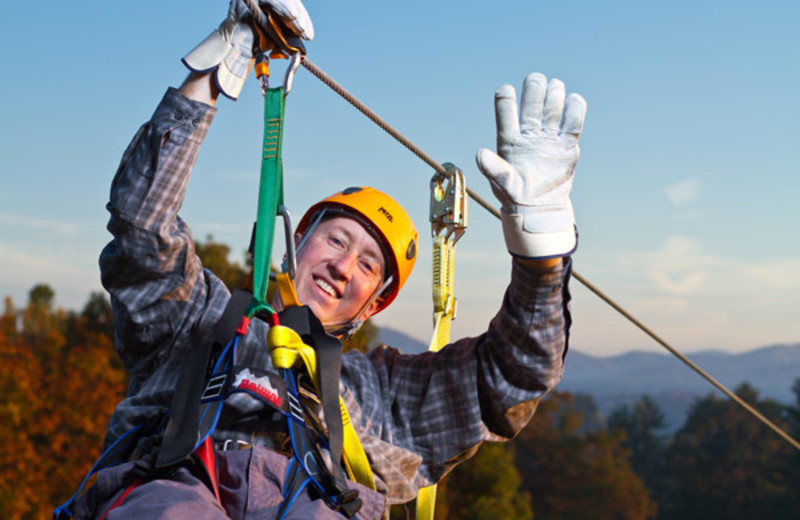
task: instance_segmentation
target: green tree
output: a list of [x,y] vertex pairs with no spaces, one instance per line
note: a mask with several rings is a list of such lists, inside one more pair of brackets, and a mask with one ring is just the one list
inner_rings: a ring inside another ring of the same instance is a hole
[[109,338],[113,338],[113,319],[112,308],[110,303],[104,292],[92,292],[80,315],[83,320],[84,325],[89,331],[104,335]]
[[195,241],[195,247],[196,253],[201,260],[205,268],[209,269],[216,274],[231,291],[235,289],[251,285],[252,269],[252,262],[248,259],[243,263],[231,262],[229,258],[231,249],[227,245],[214,241],[213,236],[208,235],[205,242]]
[[[800,450],[793,449],[790,455],[782,461],[783,465],[778,467],[785,479],[787,492],[784,496],[783,503],[779,507],[784,513],[786,518],[800,518],[800,495],[797,491],[800,487]],[[800,378],[794,380],[792,388],[795,399],[793,404],[786,407],[787,432],[794,440],[800,440]]]
[[45,284],[38,284],[32,288],[29,294],[29,301],[22,314],[23,334],[33,349],[48,349],[60,340],[52,336],[59,334],[58,327],[58,317],[53,312],[52,306],[55,294],[51,287]]
[[[739,406],[727,399],[722,399],[712,394],[696,403],[692,408],[683,427],[676,434],[667,454],[668,483],[666,500],[662,503],[663,513],[660,518],[690,520],[694,519],[723,518],[730,520],[761,518],[779,519],[798,518],[787,514],[785,497],[790,493],[796,493],[796,488],[790,488],[783,470],[785,462],[793,454],[790,446]],[[787,423],[782,417],[785,407],[771,399],[758,399],[758,393],[750,384],[744,383],[736,389],[736,394],[778,425],[785,428]]]
[[553,391],[540,405],[535,417],[514,442],[516,446],[516,463],[521,473],[524,487],[530,494],[534,516],[537,520],[557,520],[587,519],[642,520],[655,517],[657,507],[640,478],[634,472],[629,461],[630,450],[624,446],[624,433],[601,431],[585,434],[580,433],[583,423],[582,414],[575,408],[572,395]]
[[533,518],[529,495],[521,487],[521,477],[514,463],[513,446],[496,443],[485,443],[473,458],[453,470],[439,487],[435,519],[493,520],[497,519],[512,520],[528,520]]
[[664,438],[658,432],[666,426],[664,414],[658,406],[649,396],[645,395],[632,408],[626,405],[613,410],[608,419],[608,428],[622,431],[625,435],[625,445],[632,451],[631,462],[634,470],[644,481],[650,492],[651,496],[658,496],[663,484],[663,475],[666,446]]

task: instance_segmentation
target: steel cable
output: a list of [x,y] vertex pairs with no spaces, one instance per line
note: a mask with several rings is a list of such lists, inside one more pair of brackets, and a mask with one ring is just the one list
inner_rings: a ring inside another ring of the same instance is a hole
[[[574,270],[572,276],[646,334],[656,341],[685,364],[753,416],[780,436],[795,448],[800,451],[800,443],[794,439],[755,409],[672,346],[628,312],[607,295]],[[444,173],[445,169],[442,165],[433,159],[368,107],[355,96],[323,71],[304,55],[301,64],[313,75],[319,79],[387,133],[393,137],[410,151],[439,173]],[[476,202],[496,217],[500,218],[500,211],[468,187],[467,194]]]

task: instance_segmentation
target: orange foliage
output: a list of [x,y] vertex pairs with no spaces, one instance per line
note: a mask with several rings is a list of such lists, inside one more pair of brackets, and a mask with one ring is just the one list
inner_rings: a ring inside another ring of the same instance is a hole
[[3,470],[0,480],[0,517],[13,519],[50,517],[54,507],[70,496],[99,454],[107,421],[116,404],[125,395],[126,375],[116,358],[112,338],[104,322],[110,323],[110,309],[106,301],[98,310],[99,294],[91,297],[95,307],[79,315],[51,308],[53,293],[47,286],[37,286],[31,292],[30,302],[20,314],[16,311],[8,298],[0,327],[0,354],[4,375],[0,382],[0,466]]

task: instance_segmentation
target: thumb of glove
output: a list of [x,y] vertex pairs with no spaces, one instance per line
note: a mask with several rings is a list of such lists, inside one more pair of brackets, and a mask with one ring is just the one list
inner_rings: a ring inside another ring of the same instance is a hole
[[523,189],[522,180],[519,174],[513,166],[494,152],[486,148],[482,148],[477,151],[476,159],[477,165],[482,174],[486,177],[496,198],[501,202],[503,211],[509,213],[515,212],[515,195],[520,193]]
[[[478,167],[489,182],[494,194],[502,204],[501,219],[506,246],[511,254],[518,257],[536,259],[557,257],[572,254],[577,246],[577,239],[571,205],[568,201],[561,207],[544,206],[538,208],[525,199],[525,184],[522,176],[513,165],[488,149],[483,148],[478,150],[476,158]],[[544,224],[537,224],[544,220]]]

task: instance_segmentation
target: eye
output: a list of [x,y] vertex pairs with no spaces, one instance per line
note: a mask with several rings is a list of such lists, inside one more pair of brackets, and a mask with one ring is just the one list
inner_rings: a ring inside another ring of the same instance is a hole
[[329,235],[328,240],[329,244],[336,247],[337,248],[341,248],[345,247],[345,243],[344,239],[337,235]]
[[375,274],[376,270],[376,268],[375,263],[368,259],[363,258],[359,260],[361,267],[361,269],[370,274]]

